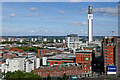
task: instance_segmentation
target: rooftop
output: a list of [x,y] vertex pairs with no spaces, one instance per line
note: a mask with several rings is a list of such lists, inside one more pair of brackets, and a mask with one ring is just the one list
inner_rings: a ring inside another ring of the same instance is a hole
[[91,50],[78,50],[80,51],[76,51],[76,53],[81,53],[79,54],[83,53],[83,54],[87,53],[91,53],[93,51]]
[[75,54],[58,54],[60,55],[51,56],[53,57],[48,57],[48,59],[75,59],[76,55],[75,57]]

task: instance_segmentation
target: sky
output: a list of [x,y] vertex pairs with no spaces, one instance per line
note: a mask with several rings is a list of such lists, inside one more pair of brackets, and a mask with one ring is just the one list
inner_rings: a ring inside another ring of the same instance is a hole
[[32,2],[118,2],[120,0],[2,0],[0,1],[7,2],[29,2],[27,1]]
[[112,35],[112,31],[114,31],[114,35],[117,35],[118,29],[117,4],[119,3],[115,2],[74,2],[70,1],[72,2],[4,2],[2,4],[2,35],[5,36],[28,36],[33,35],[52,36],[65,36],[69,34],[77,34],[80,36],[87,36],[88,34],[88,19],[87,10],[89,5],[92,5],[93,9],[93,32],[94,32],[93,34],[97,36],[110,36]]

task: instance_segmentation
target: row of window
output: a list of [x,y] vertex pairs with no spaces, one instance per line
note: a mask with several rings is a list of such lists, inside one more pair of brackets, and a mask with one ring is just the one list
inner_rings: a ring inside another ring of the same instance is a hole
[[108,55],[103,57],[110,57],[110,58],[114,56],[112,55]]
[[112,54],[114,53],[104,53],[105,55],[110,54],[114,55]]
[[80,56],[91,56],[89,55],[77,55]]
[[113,58],[107,58],[109,59],[104,59],[107,60],[113,60]]
[[114,50],[105,50],[105,52],[112,51]]
[[89,61],[89,58],[81,57],[81,61]]
[[104,63],[109,63],[110,64],[114,62],[108,61]]

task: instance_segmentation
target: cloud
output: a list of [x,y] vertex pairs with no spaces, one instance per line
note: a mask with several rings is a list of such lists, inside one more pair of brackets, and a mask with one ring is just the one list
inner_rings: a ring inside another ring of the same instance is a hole
[[[110,16],[118,16],[118,8],[116,7],[102,7],[100,8],[93,8],[93,13],[95,13],[99,15],[103,15],[108,14]],[[80,9],[82,10],[79,12],[83,14],[88,13],[88,9],[82,8],[84,9]]]
[[70,0],[70,2],[118,2],[120,0]]
[[13,17],[16,15],[13,13],[12,13],[8,16]]
[[29,11],[36,11],[38,9],[34,7],[33,7],[29,9],[31,10]]
[[49,30],[44,30],[45,33],[49,32],[47,31]]
[[80,32],[77,33],[84,35],[88,33],[86,30],[82,29],[81,28]]
[[31,30],[33,31],[30,31],[30,33],[34,33],[36,31]]
[[60,12],[59,10],[59,14],[64,14],[65,12],[61,10]]
[[87,25],[87,22],[82,22],[81,24],[83,25]]
[[82,26],[87,25],[87,22],[84,22],[84,21],[80,23],[81,22],[75,21],[72,22],[68,24],[74,26]]

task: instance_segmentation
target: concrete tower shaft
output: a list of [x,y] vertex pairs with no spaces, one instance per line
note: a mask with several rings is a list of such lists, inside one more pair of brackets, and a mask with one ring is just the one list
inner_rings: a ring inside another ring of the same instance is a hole
[[89,5],[88,10],[88,32],[89,44],[92,40],[93,42],[93,20],[92,7],[93,6]]

